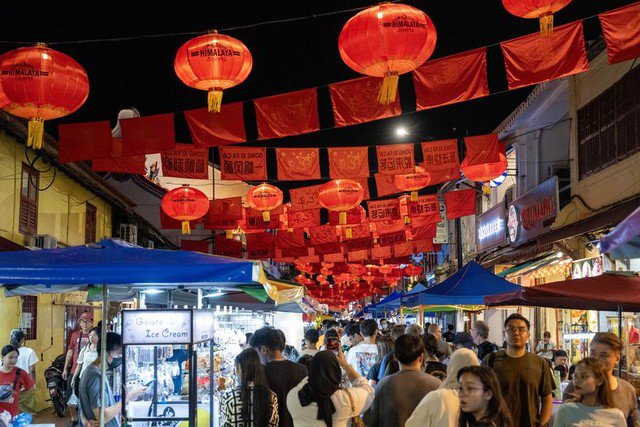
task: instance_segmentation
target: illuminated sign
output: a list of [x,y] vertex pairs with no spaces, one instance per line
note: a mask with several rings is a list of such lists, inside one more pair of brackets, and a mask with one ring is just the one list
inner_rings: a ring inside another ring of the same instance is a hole
[[535,187],[524,195],[510,203],[508,213],[507,224],[509,239],[510,243],[516,246],[523,244],[532,239],[546,232],[550,227],[559,211],[558,200],[558,184],[557,177],[554,176]]
[[507,243],[506,228],[506,215],[504,203],[500,203],[487,211],[481,214],[476,217],[476,243],[477,251],[482,251],[502,245]]

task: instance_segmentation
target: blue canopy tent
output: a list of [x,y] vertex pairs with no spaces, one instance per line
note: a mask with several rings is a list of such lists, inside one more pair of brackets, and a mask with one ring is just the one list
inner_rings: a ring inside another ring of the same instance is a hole
[[600,240],[599,246],[600,252],[607,253],[614,259],[636,258],[640,257],[640,206],[620,223],[609,233]]
[[390,294],[374,305],[374,315],[380,315],[386,312],[397,310],[400,306],[400,300],[404,292],[395,291]]
[[522,288],[521,287],[499,277],[485,269],[473,260],[464,266],[464,267],[441,283],[436,286],[418,294],[417,301],[411,301],[409,305],[402,304],[411,307],[420,305],[425,306],[468,306],[472,305],[479,306],[484,305],[484,297],[491,295],[517,291]]
[[[420,293],[425,291],[428,289],[424,285],[418,284],[410,291],[404,294],[401,298],[401,305],[404,307],[412,307],[417,306],[418,296]],[[413,303],[416,302],[416,304]]]

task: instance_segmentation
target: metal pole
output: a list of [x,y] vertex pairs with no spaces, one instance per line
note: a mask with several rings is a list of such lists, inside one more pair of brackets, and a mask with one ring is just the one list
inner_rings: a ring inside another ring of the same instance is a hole
[[462,269],[463,265],[463,255],[462,244],[461,223],[461,219],[456,217],[455,222],[456,248],[457,266],[458,270]]
[[[101,395],[100,416],[99,423],[100,427],[105,427],[105,413],[106,391],[106,380],[107,382],[106,373],[106,348],[107,344],[106,342],[108,323],[108,285],[102,285],[102,324],[100,341],[101,339],[101,354],[99,355],[101,358]],[[124,399],[124,396],[120,397]]]
[[214,340],[212,339],[209,343],[209,358],[210,356],[209,364],[210,362],[209,369],[209,398],[210,420],[210,427],[214,427],[214,372],[213,368],[214,364]]
[[[621,341],[622,341],[622,306],[619,302],[618,307],[618,322],[619,320],[618,327],[618,335]],[[618,364],[618,377],[620,378],[622,377],[621,372],[622,374],[622,353],[620,356],[620,360]]]

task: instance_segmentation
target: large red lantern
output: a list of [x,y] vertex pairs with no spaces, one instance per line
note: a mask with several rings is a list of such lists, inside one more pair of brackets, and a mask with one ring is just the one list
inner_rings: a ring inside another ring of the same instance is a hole
[[402,192],[410,191],[410,197],[411,201],[418,201],[418,190],[419,190],[429,185],[431,181],[431,174],[422,167],[416,165],[414,173],[404,174],[394,176],[394,185]]
[[534,19],[539,19],[540,25],[540,34],[546,36],[553,34],[553,14],[567,6],[573,0],[502,0],[505,9],[512,14],[523,18]]
[[503,153],[499,153],[499,162],[483,163],[469,166],[467,158],[463,159],[461,166],[461,170],[465,178],[477,182],[487,182],[500,176],[507,170],[507,161],[506,157]]
[[177,220],[182,221],[182,234],[190,234],[190,226],[189,221],[195,220],[203,217],[208,212],[210,204],[209,200],[205,194],[198,190],[185,185],[170,191],[162,198],[161,205],[164,212],[170,217]]
[[344,62],[355,71],[366,75],[384,78],[378,98],[379,103],[389,104],[395,101],[399,75],[412,71],[425,62],[434,51],[437,37],[435,28],[430,18],[422,11],[404,4],[384,3],[359,12],[346,23],[340,34],[338,44],[340,54]]
[[270,221],[270,211],[276,209],[282,204],[283,198],[283,194],[281,190],[274,186],[264,183],[250,189],[247,195],[247,203],[252,208],[261,211],[263,214],[263,219],[266,223]]
[[422,273],[422,268],[421,266],[411,265],[407,265],[409,266],[405,267],[404,271],[407,276],[412,277],[417,276]]
[[179,48],[174,61],[174,68],[175,72],[182,82],[193,88],[208,91],[208,111],[213,112],[220,112],[223,91],[239,84],[245,80],[251,71],[253,62],[251,54],[247,47],[240,41],[232,37],[213,32],[209,34],[196,37],[188,41]]
[[42,147],[44,131],[44,121],[67,116],[81,107],[87,99],[89,91],[89,79],[83,67],[68,55],[52,49],[42,43],[32,47],[24,47],[9,51],[0,56],[0,107],[9,113],[29,120],[28,129],[27,145],[37,149]]
[[364,191],[362,186],[358,181],[347,179],[336,179],[323,184],[319,192],[319,201],[322,206],[331,211],[339,211],[339,225],[345,225],[347,222],[347,211],[354,208],[360,204],[364,197]]

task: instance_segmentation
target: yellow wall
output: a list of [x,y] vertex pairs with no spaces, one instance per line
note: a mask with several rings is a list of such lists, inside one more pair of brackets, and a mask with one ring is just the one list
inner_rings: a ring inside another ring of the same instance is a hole
[[[39,192],[37,234],[49,234],[56,238],[59,246],[70,246],[85,244],[85,214],[87,201],[97,208],[96,240],[112,236],[111,206],[66,175],[58,171],[52,186],[46,190]],[[25,147],[0,129],[0,236],[22,245],[31,245],[30,237],[19,233],[19,209],[22,162],[28,163],[25,153]],[[64,353],[64,331],[65,313],[64,298],[58,295],[47,294],[38,296],[37,317],[37,339],[26,343],[27,346],[33,348],[41,362],[37,364],[37,405],[40,410],[50,405],[43,373],[57,356]],[[8,344],[11,329],[19,327],[21,312],[20,297],[5,297],[4,290],[0,290],[0,346]],[[53,170],[40,173],[40,188],[45,187],[50,184],[53,177]],[[38,170],[47,170],[48,166],[39,161],[35,165]],[[32,160],[35,155],[30,149],[27,157]],[[101,312],[97,311],[95,322],[99,321]]]

